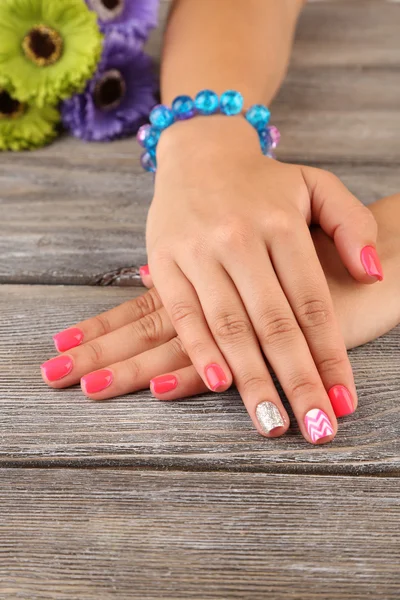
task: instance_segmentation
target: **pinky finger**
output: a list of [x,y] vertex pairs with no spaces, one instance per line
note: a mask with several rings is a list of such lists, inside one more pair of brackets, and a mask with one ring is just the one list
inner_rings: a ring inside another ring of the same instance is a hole
[[153,282],[150,274],[149,267],[148,265],[144,265],[139,268],[139,271],[142,282],[145,287],[149,289],[153,287]]
[[154,397],[160,400],[167,401],[175,400],[208,392],[209,390],[193,366],[188,367],[166,374],[155,377],[150,381],[150,390]]

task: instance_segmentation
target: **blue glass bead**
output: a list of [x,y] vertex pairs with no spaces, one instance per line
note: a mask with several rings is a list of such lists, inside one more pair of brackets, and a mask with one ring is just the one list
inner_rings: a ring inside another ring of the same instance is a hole
[[172,110],[174,115],[177,120],[186,120],[192,118],[196,113],[195,105],[193,99],[189,96],[182,95],[175,98],[172,104]]
[[272,145],[272,139],[270,135],[268,127],[263,129],[258,131],[260,142],[261,147],[263,154],[267,154],[270,149],[271,149]]
[[157,163],[156,158],[154,153],[146,152],[142,154],[141,159],[141,164],[144,170],[146,171],[155,173],[157,169]]
[[153,127],[149,124],[144,124],[146,125],[141,126],[138,131],[136,137],[137,141],[144,149],[145,145],[144,144],[146,139],[148,135],[148,131]]
[[153,108],[150,114],[150,122],[157,128],[161,130],[165,129],[174,123],[174,115],[171,109],[164,105],[158,105]]
[[149,125],[143,125],[139,130],[137,135],[137,139],[140,145],[144,148],[148,150],[152,150],[156,148],[161,134],[161,131],[153,126]]
[[255,105],[250,107],[246,113],[245,117],[248,122],[254,127],[258,130],[264,129],[268,124],[271,116],[270,112],[268,108],[262,105]]
[[243,97],[241,93],[236,91],[227,91],[221,95],[220,102],[220,111],[224,114],[230,116],[237,115],[242,111],[244,102]]
[[195,102],[195,107],[200,115],[209,115],[214,114],[218,111],[219,105],[219,99],[217,94],[210,90],[203,90],[196,95]]

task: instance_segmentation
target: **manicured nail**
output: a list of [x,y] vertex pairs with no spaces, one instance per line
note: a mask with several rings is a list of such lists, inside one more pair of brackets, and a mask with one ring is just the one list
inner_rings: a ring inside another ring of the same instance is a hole
[[153,393],[158,394],[163,394],[169,392],[173,390],[177,387],[178,383],[177,377],[171,374],[161,375],[163,376],[156,377],[150,380],[150,383]]
[[150,275],[149,267],[148,265],[144,265],[139,268],[139,271],[141,278],[145,277]]
[[97,393],[105,389],[110,386],[113,380],[113,374],[110,370],[106,369],[102,369],[88,374],[81,378],[81,382],[84,392],[88,394],[92,394]]
[[328,417],[325,412],[319,409],[310,409],[305,416],[305,424],[310,437],[313,443],[326,437],[332,435],[334,431],[331,423]]
[[73,367],[73,362],[71,357],[67,356],[58,356],[46,362],[41,365],[41,369],[43,373],[48,381],[53,382],[61,379],[67,375],[72,371]]
[[208,384],[212,391],[216,391],[227,384],[227,380],[224,372],[222,368],[217,364],[209,364],[205,369],[205,373]]
[[350,392],[345,386],[341,385],[334,385],[328,392],[329,397],[334,411],[337,417],[341,417],[352,414],[355,410],[353,401],[352,396]]
[[78,328],[70,328],[53,336],[53,338],[57,351],[64,352],[81,344],[83,340],[83,332]]
[[265,401],[257,405],[256,410],[256,416],[261,428],[265,434],[269,434],[273,429],[284,426],[284,421],[278,409],[274,403]]
[[379,281],[383,281],[383,271],[380,260],[377,253],[376,249],[372,246],[367,246],[362,249],[361,254],[361,261],[366,272],[370,276],[377,278]]

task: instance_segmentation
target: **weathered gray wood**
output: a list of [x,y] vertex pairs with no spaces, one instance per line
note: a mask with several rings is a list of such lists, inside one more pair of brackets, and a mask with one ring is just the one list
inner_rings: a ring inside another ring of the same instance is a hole
[[[131,153],[126,141],[110,147],[120,149],[106,159],[99,146],[93,148],[95,153],[90,164],[87,158],[87,147],[70,138],[56,144],[40,158],[41,154],[15,157],[0,176],[0,197],[2,218],[0,222],[0,282],[33,283],[92,283],[140,284],[137,267],[147,262],[145,247],[145,221],[152,190],[151,180],[134,165],[130,173]],[[368,202],[399,191],[400,185],[397,170],[392,167],[378,166],[354,166],[350,165],[335,165],[333,169],[363,201]],[[121,274],[121,269],[133,266],[132,270]],[[74,165],[71,173],[70,164]]]
[[0,594],[1,599],[53,600],[168,599],[207,599],[342,600],[397,600],[400,592],[400,509],[399,480],[394,478],[323,477],[234,473],[144,472],[124,470],[13,469],[1,471],[0,508],[1,533]]
[[51,390],[41,381],[38,365],[55,354],[50,336],[60,329],[120,303],[142,290],[112,288],[3,285],[0,289],[0,357],[1,371],[0,394],[0,466],[28,465],[33,466],[62,465],[83,466],[128,465],[138,467],[208,469],[301,473],[400,474],[400,405],[398,400],[400,392],[400,327],[386,336],[350,353],[361,403],[355,415],[341,420],[339,432],[333,444],[314,447],[304,441],[295,426],[283,439],[266,440],[255,432],[236,390],[216,396],[211,394],[174,403],[163,403],[153,399],[148,391],[101,403],[89,402],[77,387],[67,390]]
[[[291,70],[273,107],[274,121],[282,128],[283,138],[278,156],[284,160],[314,164],[335,171],[365,203],[400,190],[397,166],[400,159],[400,113],[398,109],[399,84],[396,69],[399,63],[398,24],[400,20],[400,4],[373,0],[311,3],[305,10],[298,31]],[[0,155],[0,282],[35,283],[138,283],[137,268],[146,261],[144,235],[146,212],[152,197],[152,178],[142,173],[138,162],[139,150],[133,139],[107,144],[85,144],[71,138],[64,138],[48,148],[32,153]],[[158,53],[161,27],[149,45],[153,55]],[[167,6],[164,1],[161,12],[164,20]],[[120,269],[131,268],[121,276]]]

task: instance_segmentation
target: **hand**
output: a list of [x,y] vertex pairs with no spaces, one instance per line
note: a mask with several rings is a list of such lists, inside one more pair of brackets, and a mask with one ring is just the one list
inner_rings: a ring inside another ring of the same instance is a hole
[[[328,415],[327,432],[336,427],[336,419],[328,396],[343,392],[355,410],[357,394],[343,339],[336,321],[327,283],[313,245],[309,229],[310,222],[318,223],[331,236],[344,263],[353,277],[364,283],[375,282],[381,275],[375,249],[377,226],[372,214],[331,174],[313,168],[282,164],[261,155],[256,133],[243,118],[216,117],[176,124],[162,134],[158,148],[158,168],[154,198],[149,211],[147,227],[147,245],[150,269],[155,286],[175,329],[204,384],[212,391],[224,391],[234,381],[250,415],[262,398],[279,406],[279,398],[264,360],[265,356],[278,378],[304,433],[308,431],[304,417],[311,411]],[[365,271],[361,257],[368,266],[369,274]]]
[[[171,400],[200,393],[207,389],[191,363],[164,310],[155,288],[145,294],[105,313],[80,323],[54,337],[59,350],[70,351],[45,364],[42,370],[44,379],[51,387],[61,388],[76,384],[82,376],[82,388],[85,394],[95,400],[102,400],[146,388],[153,377],[152,391],[156,397],[162,400]],[[400,304],[398,300],[400,289],[400,197],[394,197],[377,202],[372,209],[378,219],[382,240],[380,247],[387,277],[378,290],[375,286],[365,286],[354,281],[341,262],[331,240],[317,227],[312,233],[319,260],[323,266],[332,296],[336,313],[347,348],[362,344],[383,334],[400,322]],[[287,413],[281,408],[285,424],[272,432],[270,436],[282,435],[290,425]],[[260,434],[266,435],[254,412],[250,415]],[[145,285],[152,285],[151,276],[145,275]],[[81,341],[83,345],[70,349]],[[56,380],[49,380],[55,376],[60,378]]]

